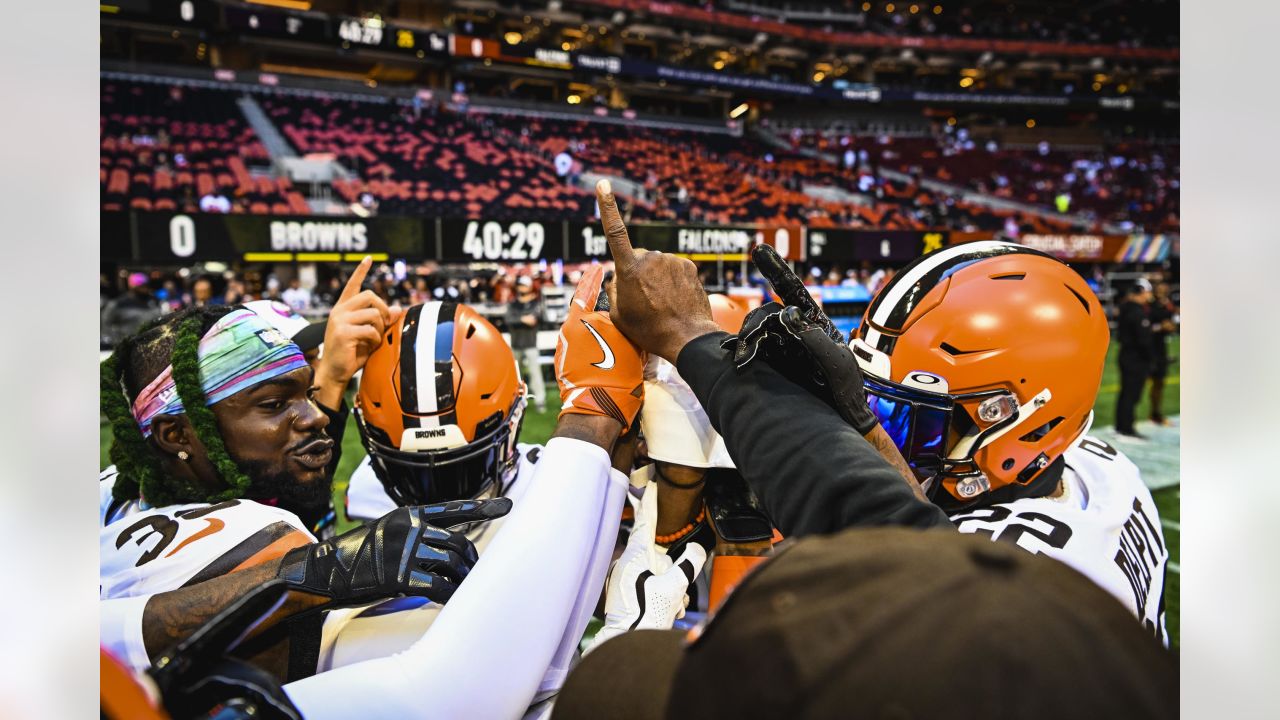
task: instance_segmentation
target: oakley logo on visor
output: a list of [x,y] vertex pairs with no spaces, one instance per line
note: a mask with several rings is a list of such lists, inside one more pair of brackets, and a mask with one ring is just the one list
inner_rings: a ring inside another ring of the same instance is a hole
[[934,374],[921,371],[914,371],[907,374],[902,383],[905,386],[912,387],[928,391],[934,393],[948,393],[948,382],[943,378]]

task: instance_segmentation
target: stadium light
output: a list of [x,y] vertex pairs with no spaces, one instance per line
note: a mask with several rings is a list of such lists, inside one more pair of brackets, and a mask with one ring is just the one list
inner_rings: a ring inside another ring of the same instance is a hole
[[941,5],[935,5],[933,8],[933,13],[936,15],[940,15],[943,11],[943,9]]
[[504,39],[508,44],[515,45],[519,44],[523,38],[521,34],[515,31],[505,32]]
[[885,7],[885,11],[889,13],[894,13],[896,9],[894,3],[888,3]]
[[730,112],[730,118],[736,119],[737,118],[748,111],[749,107],[747,103],[744,102],[735,108]]
[[566,99],[567,103],[573,105],[578,105],[581,101],[581,97],[576,94],[570,94]]
[[1035,119],[1028,119],[1026,122],[1026,127],[1029,129],[1033,128],[1037,125]]
[[914,4],[909,7],[909,10],[910,14],[918,14],[919,10],[919,6]]
[[972,77],[962,77],[959,82],[960,87],[965,88],[971,87],[973,85],[974,81]]

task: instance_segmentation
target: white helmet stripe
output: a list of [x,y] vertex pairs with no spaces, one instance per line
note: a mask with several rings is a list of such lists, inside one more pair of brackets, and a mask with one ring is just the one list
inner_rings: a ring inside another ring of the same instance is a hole
[[[423,305],[414,342],[417,411],[423,415],[433,415],[438,412],[435,376],[436,368],[435,364],[436,334],[442,301],[430,301]],[[426,427],[439,427],[439,417],[421,417],[421,426]]]

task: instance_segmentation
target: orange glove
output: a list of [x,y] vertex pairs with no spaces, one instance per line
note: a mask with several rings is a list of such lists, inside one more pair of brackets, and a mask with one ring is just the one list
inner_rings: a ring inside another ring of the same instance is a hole
[[618,331],[612,322],[607,308],[598,311],[597,304],[603,291],[605,268],[601,265],[595,265],[585,271],[577,286],[565,321],[559,333],[554,359],[556,376],[562,401],[561,416],[567,413],[602,415],[618,420],[626,433],[636,417],[643,401],[643,375],[644,359],[640,350]]

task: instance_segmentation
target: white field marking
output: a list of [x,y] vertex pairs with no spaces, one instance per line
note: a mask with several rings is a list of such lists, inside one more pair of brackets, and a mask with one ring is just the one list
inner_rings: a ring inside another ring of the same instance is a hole
[[1167,564],[1168,570],[1174,573],[1180,574],[1180,563],[1171,561]]
[[1168,529],[1176,532],[1180,532],[1180,523],[1174,520],[1162,519],[1162,526],[1166,529]]

